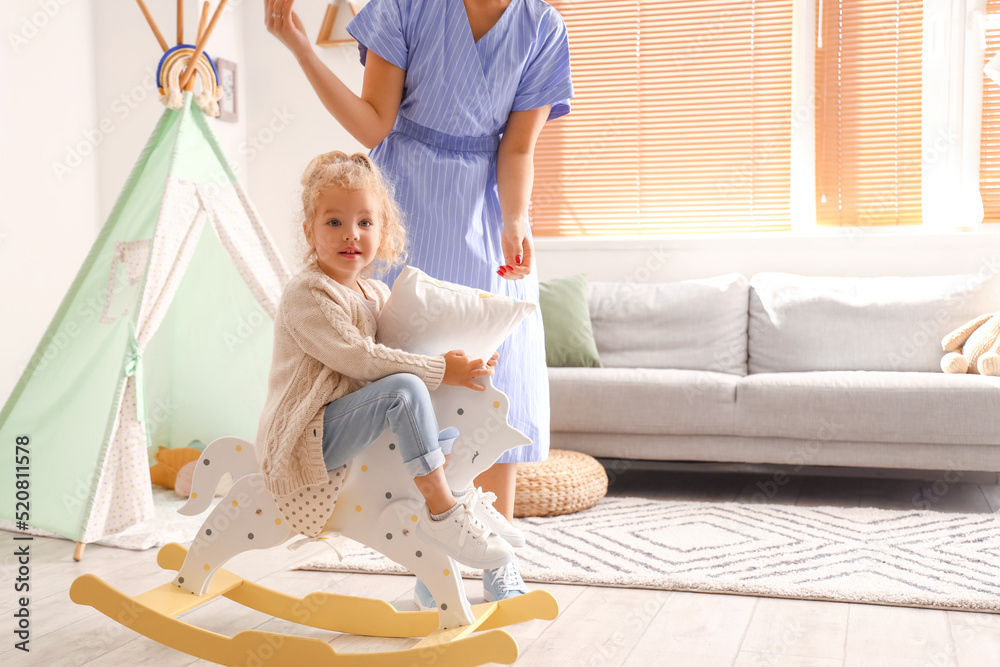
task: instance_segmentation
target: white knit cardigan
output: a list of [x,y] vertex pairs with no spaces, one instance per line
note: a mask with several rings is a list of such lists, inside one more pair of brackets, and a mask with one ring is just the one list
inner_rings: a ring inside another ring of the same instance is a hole
[[[395,373],[406,372],[416,374],[433,390],[441,384],[445,369],[445,358],[408,353],[376,343],[374,319],[365,303],[356,292],[332,279],[313,261],[288,282],[284,290],[275,320],[273,350],[266,401],[259,422],[256,443],[266,488],[276,498],[288,495],[307,486],[327,483],[329,479],[322,453],[323,415],[327,404],[376,380]],[[369,298],[375,300],[380,310],[390,294],[388,286],[375,279],[361,279],[360,286]]]

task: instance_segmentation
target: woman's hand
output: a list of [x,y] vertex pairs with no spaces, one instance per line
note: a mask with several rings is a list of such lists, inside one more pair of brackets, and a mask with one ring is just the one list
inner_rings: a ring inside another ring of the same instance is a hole
[[522,279],[531,273],[533,260],[533,244],[531,236],[527,232],[526,222],[522,219],[504,224],[501,237],[502,249],[504,256],[505,265],[498,270],[498,274],[502,277],[511,280]]
[[534,149],[539,134],[550,112],[551,104],[536,109],[510,112],[498,149],[497,160],[497,188],[503,223],[501,246],[504,258],[504,266],[498,267],[501,277],[511,280],[517,280],[530,275],[533,267],[533,243],[528,225],[528,214],[534,175]]
[[486,387],[473,382],[474,378],[493,375],[498,355],[494,354],[489,363],[485,364],[482,359],[471,359],[466,355],[464,350],[453,350],[445,354],[446,368],[441,384],[466,387],[478,391],[485,391]]
[[276,36],[297,58],[305,51],[311,51],[312,47],[301,20],[293,10],[294,0],[265,0],[265,22],[268,32]]

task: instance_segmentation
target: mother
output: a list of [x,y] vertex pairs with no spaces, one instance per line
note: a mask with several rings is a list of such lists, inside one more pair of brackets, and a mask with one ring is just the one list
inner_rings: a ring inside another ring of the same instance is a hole
[[[545,122],[568,113],[572,93],[567,32],[560,14],[542,0],[371,0],[347,27],[357,42],[365,70],[361,96],[354,95],[317,57],[290,0],[266,0],[266,28],[292,51],[324,106],[350,134],[371,150],[370,155],[393,185],[406,220],[409,242],[407,262],[436,278],[538,303],[538,283],[533,268],[533,246],[528,220],[535,143]],[[549,397],[541,316],[537,309],[502,346],[493,384],[510,396],[509,421],[533,441],[532,445],[509,451],[475,482],[496,495],[495,508],[512,520],[517,462],[545,460],[549,443]],[[527,591],[514,564],[483,575],[485,598],[502,599]],[[434,605],[428,591],[418,583],[417,596],[424,607]],[[391,286],[400,269],[378,276]]]

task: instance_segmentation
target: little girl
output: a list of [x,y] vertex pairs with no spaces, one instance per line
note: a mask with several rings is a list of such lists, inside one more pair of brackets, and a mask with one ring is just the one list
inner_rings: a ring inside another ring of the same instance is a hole
[[446,453],[459,433],[453,428],[440,433],[428,391],[443,383],[483,391],[473,378],[494,374],[497,354],[486,363],[455,350],[438,357],[413,354],[375,343],[376,315],[389,296],[389,286],[368,277],[376,268],[400,264],[406,239],[399,212],[378,170],[367,155],[331,152],[313,158],[302,176],[303,230],[308,247],[303,270],[286,284],[275,320],[273,351],[267,398],[256,435],[265,484],[291,529],[315,538],[326,524],[343,481],[346,463],[391,427],[404,465],[427,503],[416,530],[456,560],[474,568],[497,568],[512,560],[511,547],[502,536],[516,532],[498,512],[462,489],[452,493],[443,471]]

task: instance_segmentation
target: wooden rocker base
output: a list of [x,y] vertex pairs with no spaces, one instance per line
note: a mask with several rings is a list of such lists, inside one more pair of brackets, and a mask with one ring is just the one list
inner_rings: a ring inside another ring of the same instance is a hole
[[[492,662],[511,664],[518,658],[518,647],[512,636],[501,627],[533,619],[553,620],[558,613],[558,604],[549,592],[538,590],[504,601],[472,606],[476,619],[471,625],[439,631],[437,611],[399,612],[388,601],[318,592],[300,599],[248,581],[224,569],[217,570],[207,593],[199,596],[168,583],[131,598],[90,573],[76,578],[69,591],[74,603],[92,606],[116,622],[157,642],[196,657],[232,667],[249,665],[286,666],[382,667],[433,664],[445,667],[474,666]],[[340,653],[323,640],[269,632],[245,631],[231,637],[205,630],[174,618],[221,595],[263,613],[311,627],[337,632],[376,637],[424,637],[422,641],[408,649],[386,652]],[[156,562],[165,569],[179,570],[187,551],[181,544],[169,543],[159,550]]]

